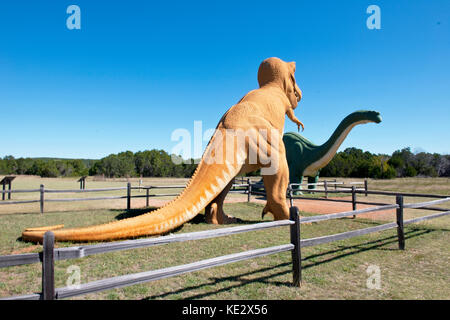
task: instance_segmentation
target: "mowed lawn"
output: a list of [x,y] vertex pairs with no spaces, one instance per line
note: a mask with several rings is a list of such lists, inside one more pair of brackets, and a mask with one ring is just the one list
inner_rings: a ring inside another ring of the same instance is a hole
[[[406,227],[406,251],[399,251],[397,245],[396,230],[385,231],[314,247],[303,248],[303,287],[297,288],[292,286],[291,255],[287,252],[226,265],[153,282],[76,297],[76,299],[450,299],[450,289],[448,285],[450,277],[450,217],[446,217]],[[157,269],[247,250],[289,243],[289,227],[272,229],[212,239],[193,241],[141,249],[94,255],[80,259],[56,261],[56,287],[66,286],[72,265],[80,268],[82,283],[114,276]],[[129,213],[122,210],[109,209],[58,213],[2,215],[0,222],[0,254],[39,252],[42,246],[23,242],[19,239],[22,228],[63,223],[68,227],[89,225],[111,221],[142,213],[147,210],[135,210]],[[37,292],[41,289],[41,264],[0,268],[0,297]],[[377,225],[377,221],[361,219],[343,219],[302,225],[302,239],[352,230]],[[260,222],[261,203],[231,203],[225,205],[225,210],[249,223]],[[367,284],[369,276],[367,270],[369,266],[376,266],[380,268],[381,289],[368,289]],[[224,227],[205,224],[199,219],[184,225],[177,233],[189,232]],[[73,243],[57,243],[57,247],[77,245]]]

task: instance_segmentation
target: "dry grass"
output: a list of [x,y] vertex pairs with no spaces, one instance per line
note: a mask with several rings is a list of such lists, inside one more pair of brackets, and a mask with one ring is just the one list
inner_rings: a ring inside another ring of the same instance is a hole
[[[289,253],[283,253],[196,272],[155,282],[81,296],[77,299],[450,299],[448,280],[450,276],[450,217],[437,219],[406,227],[406,251],[398,251],[395,230],[385,231],[314,247],[303,249],[303,287],[299,289],[291,286],[291,259]],[[68,275],[66,271],[70,265],[80,266],[82,274],[82,283],[103,278],[177,265],[226,254],[289,242],[289,233],[286,227],[221,238],[173,244],[164,246],[97,255],[81,259],[61,261],[56,262],[56,273],[57,287],[65,286]],[[19,241],[21,231],[26,227],[64,223],[67,227],[84,226],[108,222],[128,216],[124,210],[125,200],[112,201],[96,201],[48,204],[46,214],[21,214],[21,209],[14,208],[16,214],[3,215],[0,221],[0,254],[39,252],[42,247]],[[40,264],[0,269],[0,297],[40,291]],[[411,192],[424,192],[449,194],[449,179],[396,179],[387,181],[369,180],[369,189]],[[359,218],[333,220],[302,226],[302,238],[309,238],[372,226],[384,222]],[[36,177],[17,177],[14,187],[20,189],[37,187],[42,183],[53,189],[78,189],[77,179],[43,179]],[[259,222],[263,203],[229,203],[224,205],[227,212],[249,222]],[[366,287],[368,265],[377,265],[381,268],[382,286],[380,290],[371,290]],[[100,188],[126,185],[126,180],[93,181],[89,179],[86,188]],[[186,223],[179,232],[189,232],[222,227],[198,223]],[[178,179],[144,179],[144,184],[179,184],[187,181]],[[379,196],[358,196],[358,199],[393,203],[393,197]],[[406,210],[406,218],[430,213],[423,210]],[[145,199],[133,199],[133,207],[143,206]],[[0,206],[0,212],[10,213],[13,206]],[[405,202],[425,201],[423,198],[408,198]],[[58,243],[58,247],[75,245],[70,243]],[[28,210],[36,212],[39,208],[36,204]],[[139,185],[135,178],[132,185]],[[71,197],[76,195],[58,194]],[[312,213],[302,212],[302,216]]]
[[[60,212],[105,209],[121,209],[126,208],[126,199],[114,199],[110,200],[79,201],[75,202],[45,202],[45,212]],[[17,176],[13,183],[13,189],[39,189],[42,183],[46,189],[60,189],[64,190],[73,189],[79,189],[78,178],[43,178],[35,176]],[[139,178],[123,179],[107,179],[100,181],[93,177],[88,177],[86,183],[86,189],[90,189],[120,187],[127,187],[127,182],[131,182],[132,186],[139,186]],[[110,191],[79,193],[45,193],[45,199],[70,198],[89,198],[105,196],[126,196],[126,190],[120,190],[116,191]],[[21,213],[38,213],[40,209],[39,203],[28,204],[0,205],[0,214]],[[158,186],[185,185],[189,179],[185,178],[142,178],[142,186],[147,186],[151,185]],[[39,192],[31,193],[12,193],[12,200],[39,200]],[[182,188],[174,189],[154,189],[150,191],[150,195],[155,194],[177,194],[181,192]],[[132,208],[141,208],[145,206],[146,202],[145,198],[134,198],[132,201]],[[164,196],[160,197],[150,198],[150,205],[160,205],[160,200],[170,200],[175,196]],[[131,195],[146,195],[145,190],[133,190]],[[240,195],[230,194],[229,197],[235,197]]]
[[[406,251],[397,250],[396,230],[391,230],[303,249],[303,285],[300,289],[291,286],[292,277],[290,252],[282,253],[204,270],[154,282],[80,296],[75,299],[450,299],[448,280],[450,276],[449,242],[450,238],[450,217],[406,227]],[[57,287],[65,286],[68,278],[67,268],[72,265],[80,266],[82,283],[114,276],[157,269],[237,252],[282,244],[289,242],[289,229],[284,227],[212,239],[176,243],[168,245],[96,255],[80,259],[57,261],[55,273]],[[0,254],[24,251],[39,252],[41,247],[18,240],[21,230],[26,226],[61,223],[71,226],[79,226],[110,221],[123,217],[126,213],[120,210],[98,210],[36,215],[8,215],[1,218],[0,227],[4,231],[0,236]],[[40,291],[40,264],[0,269],[0,297]],[[308,238],[352,230],[377,225],[376,221],[359,219],[341,219],[310,224],[302,226],[302,238]],[[259,222],[262,204],[233,203],[224,205],[228,212],[250,223]],[[367,275],[366,270],[369,265],[378,265],[381,271],[381,290],[371,290],[366,287]],[[177,233],[190,232],[223,227],[191,222],[184,225]],[[76,245],[71,243],[57,243],[57,247]]]
[[[450,178],[441,177],[439,178],[411,178],[381,179],[368,179],[369,190],[397,191],[415,193],[425,193],[445,195],[450,195]],[[340,181],[347,181],[345,182],[358,181],[363,182],[365,179],[353,178],[336,178]]]

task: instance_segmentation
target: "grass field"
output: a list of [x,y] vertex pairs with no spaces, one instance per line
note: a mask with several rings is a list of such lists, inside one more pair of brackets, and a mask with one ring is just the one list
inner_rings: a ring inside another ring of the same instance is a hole
[[[76,299],[450,299],[450,288],[448,284],[450,277],[450,216],[405,227],[406,251],[397,250],[396,230],[391,230],[303,249],[303,285],[300,289],[291,286],[291,257],[289,252],[258,258],[140,285],[81,296]],[[75,265],[80,268],[82,283],[114,276],[156,269],[241,251],[289,243],[289,231],[287,227],[192,242],[179,243],[156,247],[96,255],[74,260],[56,261],[56,287],[66,286],[68,266]],[[97,209],[84,209],[80,202],[70,203],[76,207],[65,208],[65,212],[50,211],[43,214],[5,214],[0,217],[0,255],[41,251],[41,246],[23,242],[18,239],[23,229],[27,227],[64,223],[67,227],[84,226],[106,222],[145,212],[147,210],[134,210],[128,213],[123,209],[125,201],[121,200],[119,208]],[[0,269],[0,297],[36,292],[40,291],[41,268],[39,264]],[[393,187],[389,189],[388,181],[369,181],[370,189],[408,191],[450,194],[449,179],[400,180],[390,180]],[[342,219],[302,225],[302,238],[309,238],[367,227],[386,222],[358,218],[354,219]],[[261,203],[230,203],[225,205],[226,211],[250,223],[260,222]],[[366,282],[369,276],[366,271],[370,265],[379,266],[381,273],[381,289],[367,289]],[[77,188],[76,180],[62,179],[48,180],[43,183],[50,188]],[[184,225],[177,233],[197,231],[224,227],[210,225],[200,222],[192,222]],[[87,188],[125,185],[127,181],[88,181]],[[38,178],[18,179],[15,188],[33,188],[41,183]],[[179,184],[180,181],[159,181],[153,184]],[[57,247],[72,246],[74,243],[57,243]],[[409,215],[423,215],[425,211],[417,210]],[[112,204],[101,201],[104,207]],[[301,215],[313,215],[303,211]],[[85,202],[89,205],[96,201]]]
[[[432,193],[446,195],[450,195],[450,178],[400,178],[388,180],[379,180],[369,179],[369,190],[380,190],[422,193]],[[101,209],[126,209],[126,199],[72,202],[45,202],[45,212],[68,212]],[[13,182],[13,189],[38,189],[42,183],[46,189],[80,189],[76,178],[43,178],[35,176],[18,176]],[[126,187],[128,180],[134,187],[139,185],[139,178],[123,179],[107,179],[103,181],[97,181],[92,177],[88,177],[86,184],[87,189],[118,187]],[[82,198],[106,196],[126,196],[126,189],[117,191],[80,193],[45,193],[45,199],[66,198]],[[0,214],[23,213],[39,213],[39,203],[11,205],[2,205],[0,200]],[[185,185],[189,179],[181,178],[142,178],[142,186]],[[12,193],[12,200],[39,200],[39,193]],[[394,197],[371,195],[367,197],[362,197],[363,201],[385,202],[390,203],[396,202]],[[181,189],[152,189],[149,194],[175,194],[180,193]],[[131,208],[143,208],[146,202],[145,198],[133,198]],[[166,195],[165,197],[155,197],[150,199],[150,205],[160,203],[153,200],[166,200],[174,198]],[[336,178],[340,181],[348,182],[361,181],[364,179],[352,178]],[[245,199],[246,195],[229,193],[228,197]],[[424,201],[423,198],[414,198],[408,197],[408,202],[417,202]],[[131,195],[145,195],[145,191],[133,190]],[[312,198],[324,195],[323,194],[304,194]],[[331,196],[348,196],[348,194],[334,194]],[[252,177],[253,181],[259,181],[259,177]]]

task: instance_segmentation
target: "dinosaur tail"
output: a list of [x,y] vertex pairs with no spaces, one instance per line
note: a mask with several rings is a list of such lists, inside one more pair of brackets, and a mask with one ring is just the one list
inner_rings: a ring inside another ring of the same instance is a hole
[[[63,229],[61,225],[26,229],[22,234],[22,239],[26,241],[37,242],[42,242],[44,233],[49,230],[53,230],[56,241],[104,241],[108,240],[130,238],[147,235],[155,235],[165,233],[180,226],[194,217],[223,190],[228,183],[237,175],[242,167],[243,160],[246,154],[242,149],[232,160],[209,164],[205,159],[206,151],[203,156],[192,177],[181,194],[173,200],[164,206],[154,211],[135,217],[100,225],[79,228]],[[206,150],[208,150],[211,146],[216,135],[214,135],[209,144]]]

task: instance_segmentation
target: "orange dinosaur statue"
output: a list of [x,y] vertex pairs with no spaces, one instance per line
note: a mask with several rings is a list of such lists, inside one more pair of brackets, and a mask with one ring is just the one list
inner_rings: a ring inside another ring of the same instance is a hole
[[135,217],[100,225],[78,228],[62,229],[62,225],[27,229],[21,234],[24,241],[42,242],[44,233],[48,230],[52,230],[57,241],[100,241],[162,234],[180,226],[194,217],[209,204],[206,214],[208,221],[215,223],[225,223],[235,221],[232,217],[226,216],[220,208],[223,194],[231,187],[233,179],[237,174],[250,172],[261,168],[267,195],[267,202],[262,212],[272,214],[276,220],[289,219],[289,211],[286,201],[286,191],[289,179],[289,173],[282,136],[286,114],[295,123],[303,128],[303,124],[296,118],[293,112],[301,98],[301,91],[295,82],[295,62],[285,62],[277,58],[268,58],[261,63],[258,72],[258,80],[260,88],[249,92],[235,105],[230,108],[220,120],[196,170],[182,193],[166,205],[154,211]]

